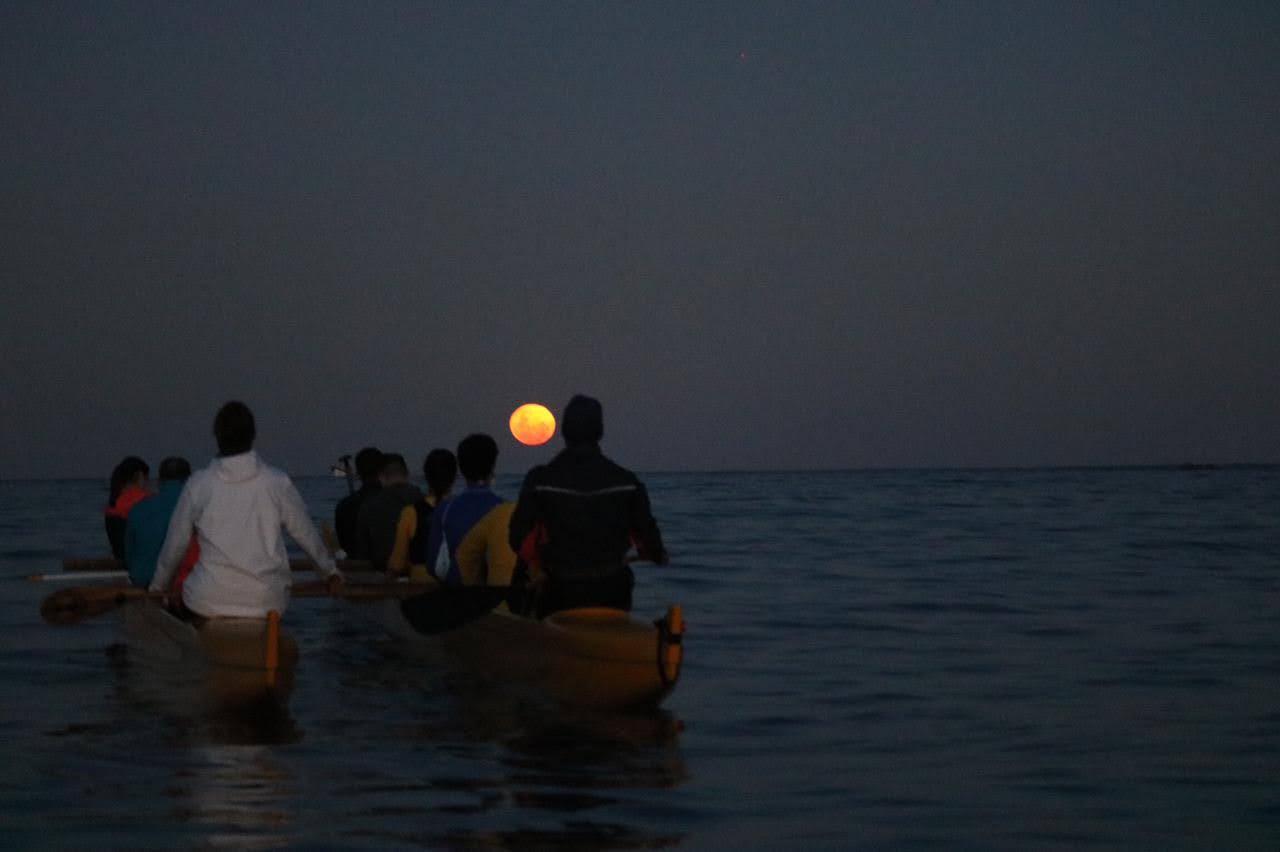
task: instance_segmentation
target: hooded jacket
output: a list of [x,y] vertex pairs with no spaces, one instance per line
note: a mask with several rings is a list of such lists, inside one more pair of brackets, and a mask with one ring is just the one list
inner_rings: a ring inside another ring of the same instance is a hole
[[166,590],[194,529],[198,538],[200,557],[182,590],[183,603],[195,613],[206,616],[264,617],[271,609],[283,614],[287,606],[292,578],[282,527],[314,561],[323,579],[338,571],[309,515],[300,494],[286,474],[261,462],[255,451],[220,458],[190,477],[174,510],[150,589],[154,591]]

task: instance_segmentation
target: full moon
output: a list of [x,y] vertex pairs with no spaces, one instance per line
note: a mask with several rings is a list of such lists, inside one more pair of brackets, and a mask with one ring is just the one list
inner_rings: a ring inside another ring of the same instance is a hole
[[520,443],[530,446],[538,446],[544,444],[552,438],[555,432],[556,424],[554,416],[545,406],[535,403],[527,403],[519,406],[511,415],[509,421],[510,431]]

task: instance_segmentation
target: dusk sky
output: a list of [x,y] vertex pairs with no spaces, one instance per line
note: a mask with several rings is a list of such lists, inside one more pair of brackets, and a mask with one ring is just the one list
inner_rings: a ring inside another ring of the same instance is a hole
[[332,460],[369,442],[405,453],[416,471],[427,450],[481,430],[500,438],[502,472],[520,472],[560,447],[520,448],[505,428],[508,414],[526,400],[559,410],[575,391],[604,402],[607,454],[637,470],[1280,462],[1280,3],[672,3],[3,3],[0,7],[0,476],[106,476],[122,455],[211,457],[213,412],[225,399],[241,398],[257,412],[262,456],[294,474],[324,473]]

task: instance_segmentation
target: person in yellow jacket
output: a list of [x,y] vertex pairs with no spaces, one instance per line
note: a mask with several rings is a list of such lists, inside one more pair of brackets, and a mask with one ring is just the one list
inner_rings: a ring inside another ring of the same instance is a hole
[[506,587],[510,585],[516,562],[516,555],[508,543],[508,529],[512,513],[516,505],[515,501],[505,501],[490,509],[466,534],[458,545],[455,554],[461,585],[485,585]]
[[457,475],[458,465],[454,453],[446,449],[438,448],[430,451],[423,464],[423,472],[427,485],[427,493],[423,498],[402,509],[397,524],[393,548],[387,564],[388,575],[393,578],[407,574],[411,581],[422,582],[434,579],[426,567],[426,543],[430,517],[435,507],[450,496]]

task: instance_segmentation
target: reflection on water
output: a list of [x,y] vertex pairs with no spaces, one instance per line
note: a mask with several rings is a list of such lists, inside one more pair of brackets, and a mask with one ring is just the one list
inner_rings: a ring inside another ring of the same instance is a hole
[[297,818],[295,806],[297,794],[292,776],[268,745],[230,745],[210,744],[191,747],[189,756],[165,793],[172,799],[176,818],[198,828],[205,845],[262,848],[284,844],[292,840],[292,827]]
[[[343,678],[342,687],[380,694],[390,706],[416,709],[400,718],[378,737],[363,729],[347,744],[366,751],[367,758],[336,792],[356,813],[372,816],[343,834],[354,842],[376,845],[423,844],[433,848],[569,848],[574,849],[659,848],[678,844],[683,836],[654,824],[654,811],[662,811],[669,792],[690,777],[679,745],[680,723],[668,712],[629,714],[565,709],[493,677],[449,669],[445,659],[428,648],[383,647],[381,657],[365,660]],[[396,744],[385,752],[389,736]]]
[[[560,787],[600,789],[619,788],[673,788],[688,778],[687,771],[677,743],[679,723],[665,712],[642,716],[610,715],[561,717],[542,726],[532,727],[505,743],[507,753],[503,762],[521,781]],[[564,802],[576,797],[565,796],[558,801]]]
[[194,745],[206,740],[212,744],[231,745],[272,745],[296,742],[302,738],[302,733],[288,709],[274,694],[263,694],[257,698],[234,704],[225,704],[209,708],[194,729],[188,732],[185,739]]
[[[681,833],[665,830],[649,808],[690,777],[678,743],[682,725],[667,711],[633,714],[567,710],[489,678],[450,669],[432,652],[409,654],[392,645],[364,646],[357,665],[315,654],[303,672],[304,692],[329,695],[330,717],[308,719],[306,736],[290,709],[294,680],[245,696],[244,684],[218,683],[217,672],[133,643],[113,645],[107,655],[113,678],[114,705],[123,725],[158,731],[169,776],[161,789],[171,808],[165,820],[194,844],[254,848],[315,844],[373,848],[410,845],[452,849],[614,849],[670,847],[682,843]],[[301,753],[316,772],[324,754],[334,754],[328,783],[300,782],[296,774]],[[303,816],[317,806],[316,795],[342,814],[340,828]],[[372,703],[367,708],[343,701],[348,694]]]
[[111,645],[106,652],[116,678],[116,689],[124,702],[139,711],[158,715],[168,723],[170,736],[178,743],[202,744],[207,742],[230,745],[280,744],[297,741],[302,735],[288,709],[296,675],[292,665],[269,674],[261,669],[207,664],[196,652],[176,653],[172,645],[124,620],[124,642]]
[[268,685],[263,671],[248,672],[201,665],[142,642],[126,633],[127,643],[110,646],[107,655],[114,674],[119,708],[127,717],[160,719],[166,750],[182,756],[169,762],[173,775],[162,791],[172,805],[171,818],[184,825],[199,845],[257,848],[277,847],[291,842],[297,817],[297,792],[289,767],[278,759],[277,746],[301,741],[302,734],[287,706],[294,682],[291,669]]
[[552,831],[517,829],[505,832],[480,830],[445,834],[431,839],[446,848],[459,849],[573,850],[640,849],[670,848],[680,844],[681,836],[635,831],[616,824],[572,821],[566,823],[564,829]]
[[559,828],[540,830],[518,828],[507,831],[475,831],[450,833],[438,839],[444,844],[485,848],[522,849],[627,849],[671,847],[680,844],[682,834],[651,831],[606,818],[591,819],[593,813],[622,803],[617,791],[675,788],[687,779],[688,773],[677,743],[679,723],[665,712],[634,716],[579,713],[534,723],[505,740],[502,759],[512,807],[556,814],[565,820]]

